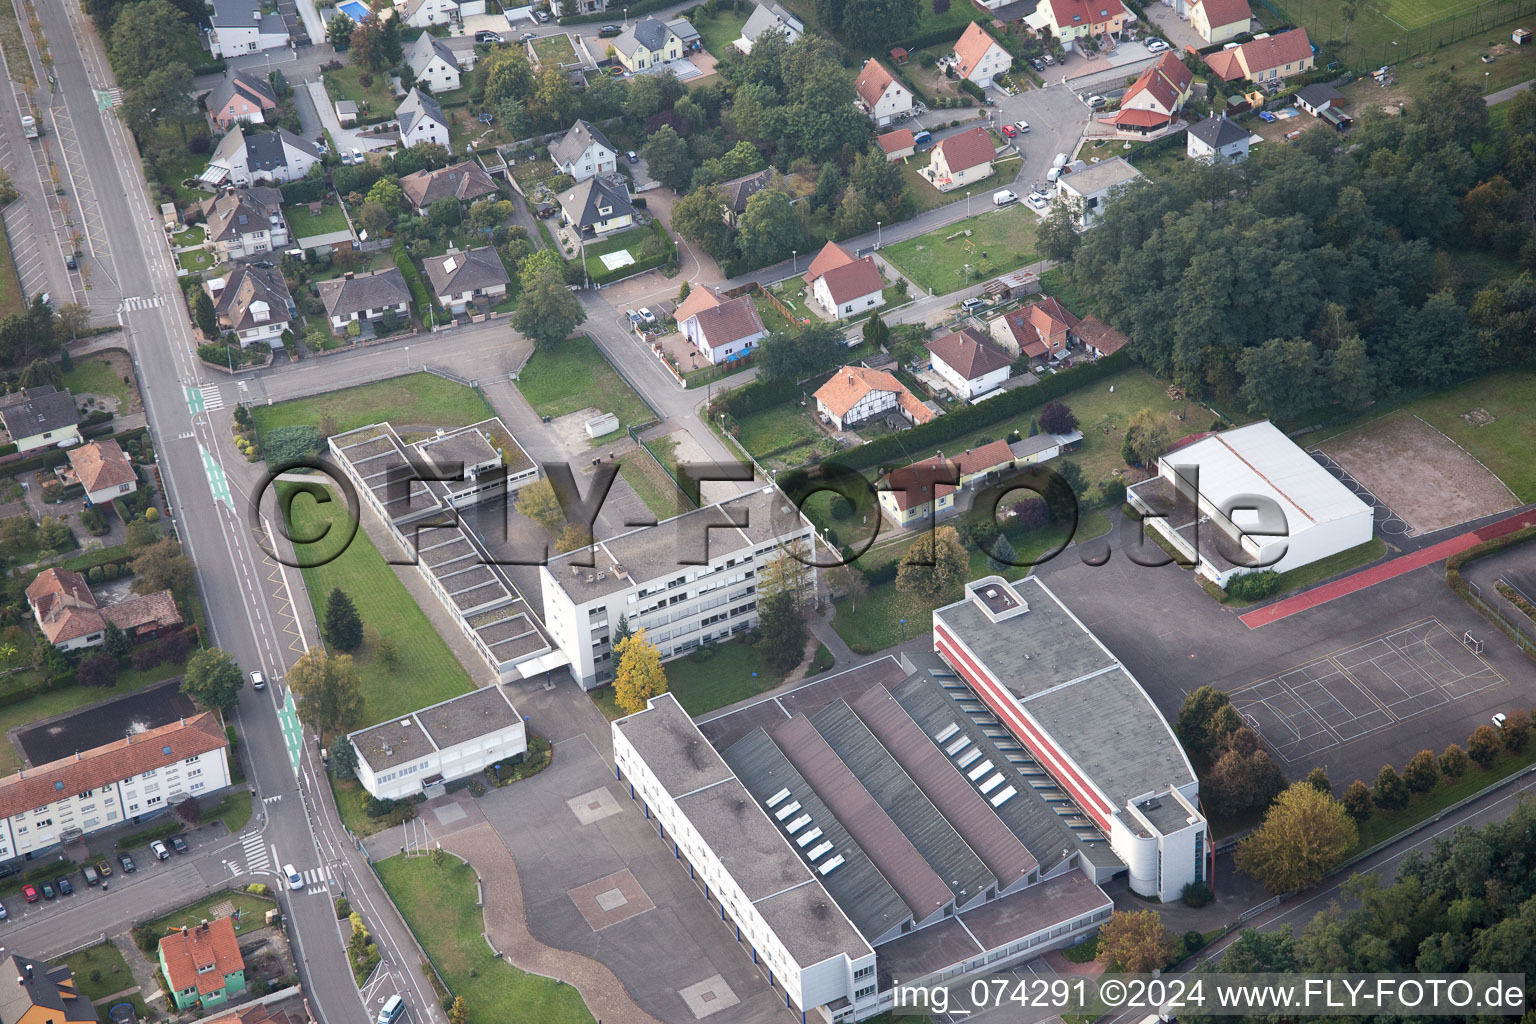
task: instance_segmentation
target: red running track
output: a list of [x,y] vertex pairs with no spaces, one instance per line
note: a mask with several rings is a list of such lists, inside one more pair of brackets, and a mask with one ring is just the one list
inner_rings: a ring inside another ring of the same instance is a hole
[[1483,542],[1500,537],[1531,524],[1536,524],[1536,509],[1531,509],[1481,528],[1365,569],[1346,577],[1246,613],[1239,618],[1249,629],[1255,629],[1442,560]]

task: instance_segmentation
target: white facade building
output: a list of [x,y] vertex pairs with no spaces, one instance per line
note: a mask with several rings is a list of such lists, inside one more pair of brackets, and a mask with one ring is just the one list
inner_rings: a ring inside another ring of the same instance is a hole
[[[813,541],[812,526],[776,487],[771,486],[681,515],[651,527],[643,527],[557,557],[540,567],[545,626],[569,660],[573,677],[587,690],[612,680],[614,671],[613,634],[624,616],[632,632],[644,628],[664,660],[683,655],[705,643],[722,641],[757,624],[756,576],[765,563],[783,555],[788,544],[803,543],[808,552]],[[810,580],[816,571],[808,566],[806,574]]]
[[550,158],[560,172],[570,175],[575,183],[582,182],[598,174],[610,174],[617,171],[618,150],[601,130],[586,120],[578,120],[567,133],[549,147]]
[[423,32],[406,52],[405,61],[414,73],[416,85],[425,84],[435,95],[459,89],[461,82],[460,69],[457,58],[446,42],[428,32]]
[[204,712],[180,722],[132,734],[123,739],[0,779],[0,861],[32,856],[89,834],[163,812],[187,797],[210,795],[230,785],[227,738],[216,713]]
[[[1127,490],[1130,503],[1146,517],[1145,522],[1197,566],[1199,574],[1224,588],[1235,576],[1264,567],[1283,573],[1369,542],[1374,534],[1374,511],[1270,422],[1263,421],[1210,436],[1159,458],[1158,475]],[[1262,503],[1274,514],[1255,511]]]
[[1113,157],[1089,167],[1061,177],[1058,182],[1058,198],[1071,210],[1076,221],[1083,226],[1090,226],[1096,222],[1110,202],[1143,175],[1134,166],[1120,157]]
[[364,788],[378,800],[407,798],[435,786],[484,771],[493,764],[522,754],[528,749],[525,723],[499,684],[494,684],[348,735],[357,753],[357,778]]
[[208,38],[210,53],[217,58],[227,58],[249,53],[288,46],[289,35],[282,15],[276,12],[264,14],[259,0],[212,0]]

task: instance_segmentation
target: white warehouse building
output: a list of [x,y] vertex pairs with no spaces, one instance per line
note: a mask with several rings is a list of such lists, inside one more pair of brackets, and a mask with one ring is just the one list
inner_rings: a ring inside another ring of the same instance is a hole
[[496,763],[524,753],[527,748],[526,725],[499,684],[493,684],[348,735],[357,753],[357,779],[370,794],[379,799],[401,799],[482,771]]
[[[1209,436],[1159,458],[1157,476],[1128,488],[1128,500],[1145,518],[1145,522],[1190,561],[1200,575],[1224,588],[1237,576],[1261,567],[1287,572],[1369,542],[1374,534],[1374,510],[1270,422],[1262,421]],[[1283,524],[1261,523],[1254,498],[1263,499],[1283,516]]]

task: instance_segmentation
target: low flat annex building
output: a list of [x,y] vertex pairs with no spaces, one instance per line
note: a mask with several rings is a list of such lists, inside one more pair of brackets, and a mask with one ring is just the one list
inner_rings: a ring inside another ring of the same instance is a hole
[[499,684],[494,684],[348,735],[357,753],[357,778],[364,788],[377,799],[401,799],[479,772],[500,761],[522,754],[527,750],[526,724]]
[[[1157,476],[1128,488],[1129,503],[1146,517],[1144,522],[1176,548],[1202,576],[1225,588],[1234,577],[1264,566],[1283,573],[1371,541],[1375,512],[1268,420],[1212,435],[1160,457]],[[1283,515],[1283,536],[1258,520],[1255,499],[1265,499]]]
[[[612,723],[616,774],[708,900],[718,903],[723,928],[804,1020],[863,1020],[892,1007],[897,984],[940,984],[999,969],[1088,937],[1113,910],[1099,883],[1127,870],[1106,837],[1008,720],[994,713],[941,648],[940,652],[879,659],[703,722],[692,722],[670,693],[651,700],[646,710]],[[1099,728],[1138,729],[1155,724],[1167,741],[1152,736],[1150,757],[1125,757],[1116,782],[1149,791],[1169,789],[1169,782],[1153,783],[1166,767],[1193,787],[1194,777],[1160,718],[1135,683],[1111,709],[1129,716]],[[993,576],[974,585],[960,605],[982,608],[1003,587],[1019,620],[1041,608],[1040,628],[1064,648],[1109,656],[1033,577],[1020,583],[1028,598]],[[1147,814],[1171,832],[1175,811],[1190,818],[1182,830],[1204,836],[1204,818],[1180,802],[1170,801],[1144,811],[1127,810],[1145,832]],[[1018,625],[951,623],[975,645],[1018,643]],[[1048,662],[1035,667],[1045,675],[1075,666]],[[973,636],[977,632],[1010,634],[993,640]]]
[[[587,690],[611,680],[616,666],[611,639],[623,616],[633,631],[644,627],[665,660],[685,654],[705,643],[724,640],[757,624],[756,575],[765,562],[780,556],[785,545],[804,544],[808,551],[815,540],[810,522],[771,484],[737,497],[679,515],[653,526],[638,528],[555,557],[539,568],[544,621],[554,641],[569,657],[572,676]],[[814,590],[815,569],[809,571],[807,586]]]

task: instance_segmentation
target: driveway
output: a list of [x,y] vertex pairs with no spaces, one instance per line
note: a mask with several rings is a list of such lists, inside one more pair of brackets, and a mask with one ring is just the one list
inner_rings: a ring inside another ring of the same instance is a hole
[[342,127],[322,81],[304,83],[319,120],[334,142],[338,152],[345,152],[357,147],[366,151],[385,148],[391,145],[390,137],[364,136],[356,129]]

